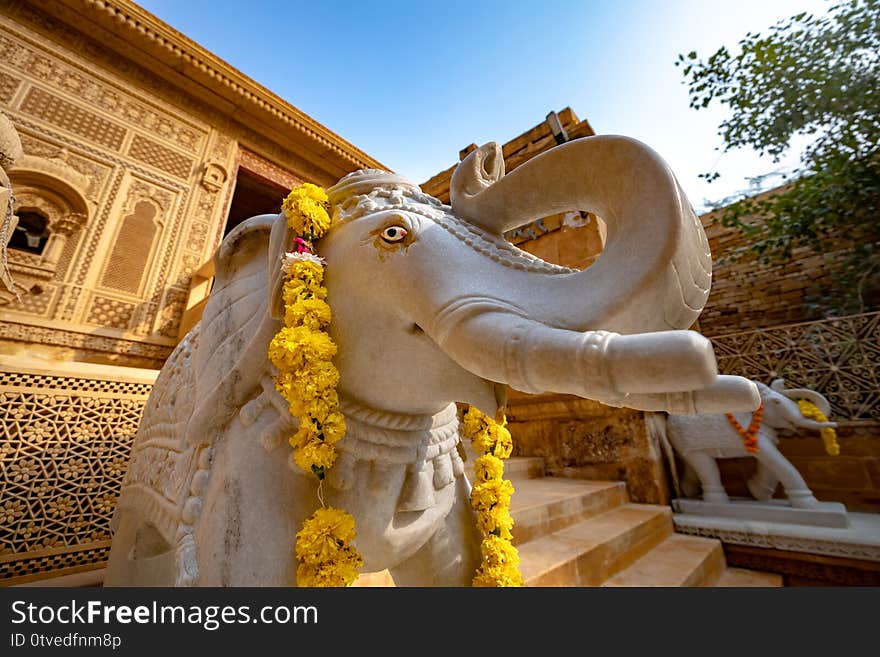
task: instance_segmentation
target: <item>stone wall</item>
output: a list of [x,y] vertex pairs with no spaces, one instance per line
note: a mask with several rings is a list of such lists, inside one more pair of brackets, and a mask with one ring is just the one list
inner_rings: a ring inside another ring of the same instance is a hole
[[828,289],[832,275],[827,263],[841,255],[843,251],[820,253],[801,247],[794,250],[790,261],[784,264],[773,263],[761,264],[754,255],[734,260],[731,256],[747,246],[747,241],[740,232],[715,222],[718,213],[707,213],[701,217],[713,256],[713,279],[711,292],[705,308],[699,319],[699,330],[708,336],[821,319],[824,309],[809,301],[816,298],[822,290]]
[[658,437],[652,429],[653,415],[627,409],[610,408],[599,403],[567,395],[528,395],[511,390],[507,414],[509,427],[514,440],[514,454],[518,456],[537,456],[543,458],[547,475],[586,479],[626,481],[630,498],[635,502],[666,504],[669,498],[663,459]]

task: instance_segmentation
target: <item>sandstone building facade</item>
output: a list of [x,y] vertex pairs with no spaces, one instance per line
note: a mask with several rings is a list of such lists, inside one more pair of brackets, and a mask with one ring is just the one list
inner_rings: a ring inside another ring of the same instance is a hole
[[383,165],[128,0],[6,0],[0,4],[0,111],[10,118],[21,139],[24,154],[8,169],[19,222],[7,253],[17,295],[0,286],[0,585],[17,584],[59,576],[90,577],[105,564],[110,544],[110,522],[142,410],[159,368],[197,316],[211,286],[211,257],[224,235],[245,217],[276,211],[290,187],[303,181],[329,186],[350,170]]
[[5,292],[0,300],[0,353],[159,368],[177,341],[185,308],[199,300],[190,298],[190,283],[232,226],[249,215],[278,210],[285,191],[302,180],[327,185],[351,170],[382,165],[129,1],[91,2],[5,2],[0,17],[0,109],[11,118],[22,139],[25,155],[10,172],[20,223],[9,249],[10,268],[19,288],[20,300]]

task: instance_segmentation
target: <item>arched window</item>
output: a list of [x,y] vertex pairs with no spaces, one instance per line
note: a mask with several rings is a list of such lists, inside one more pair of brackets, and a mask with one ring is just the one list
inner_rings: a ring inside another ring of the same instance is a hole
[[26,155],[22,156],[8,172],[16,200],[15,212],[19,218],[19,223],[10,243],[12,256],[17,250],[22,261],[18,264],[14,256],[10,261],[14,274],[16,265],[23,264],[29,268],[20,275],[33,275],[35,265],[47,276],[55,270],[69,240],[78,238],[81,228],[87,223],[91,208],[86,196],[91,180],[67,163],[67,152],[62,150],[57,157],[49,158]]
[[50,235],[48,218],[39,212],[30,210],[24,210],[17,213],[18,223],[9,242],[8,247],[12,249],[16,249],[37,255],[42,254]]
[[151,202],[141,200],[136,203],[132,212],[124,217],[106,265],[102,280],[103,286],[135,294],[139,291],[153,248],[155,238],[160,228],[156,221],[158,214],[157,207]]

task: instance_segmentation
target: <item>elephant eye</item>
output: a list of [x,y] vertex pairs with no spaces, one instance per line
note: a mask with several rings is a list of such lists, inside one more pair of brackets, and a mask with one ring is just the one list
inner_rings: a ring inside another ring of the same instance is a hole
[[381,234],[381,238],[388,243],[393,243],[398,242],[404,239],[408,233],[406,229],[397,225],[389,226],[384,229]]

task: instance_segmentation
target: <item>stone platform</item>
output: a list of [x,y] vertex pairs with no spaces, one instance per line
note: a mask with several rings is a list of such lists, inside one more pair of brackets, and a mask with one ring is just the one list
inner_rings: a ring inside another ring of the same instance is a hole
[[714,503],[696,499],[677,499],[672,501],[673,509],[680,514],[714,518],[727,518],[737,520],[825,527],[844,529],[850,526],[845,505],[835,502],[820,502],[818,507],[810,509],[792,507],[787,500],[774,500],[762,501],[732,498],[729,503]]
[[675,530],[680,533],[719,539],[726,544],[740,545],[866,561],[880,562],[880,514],[848,512],[849,526],[844,528],[764,521],[727,517],[715,517],[690,513],[674,513],[673,518]]

